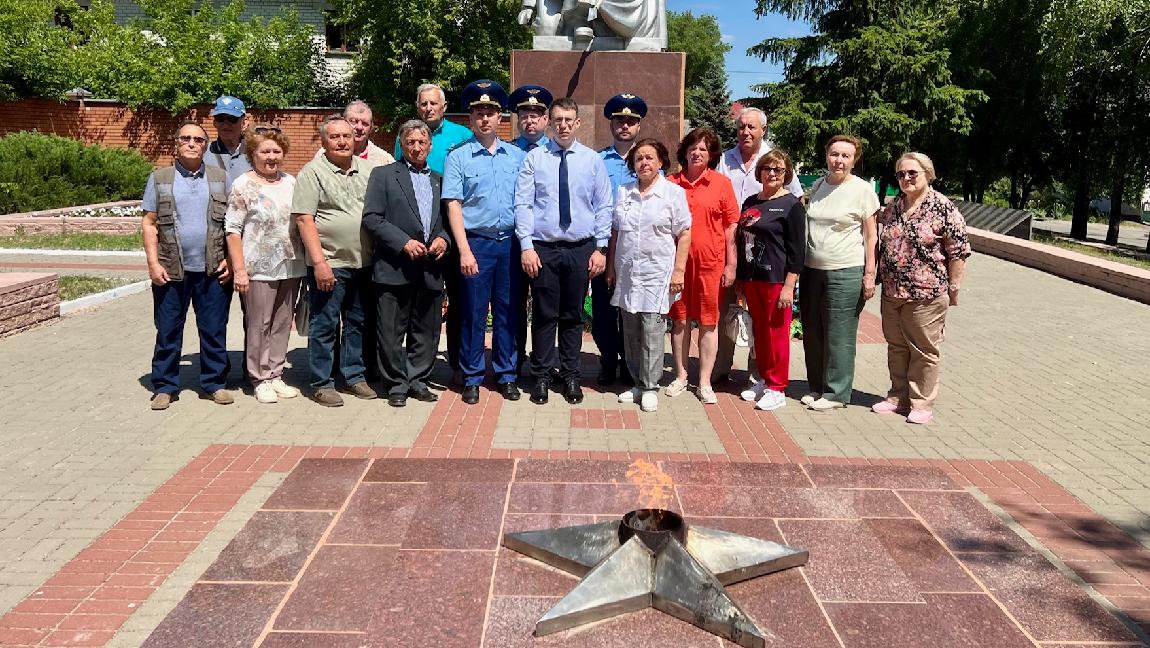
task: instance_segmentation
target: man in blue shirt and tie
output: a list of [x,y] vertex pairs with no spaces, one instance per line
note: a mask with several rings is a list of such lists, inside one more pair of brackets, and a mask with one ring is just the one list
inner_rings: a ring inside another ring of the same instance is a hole
[[462,93],[463,104],[470,114],[472,137],[452,150],[446,158],[442,197],[446,203],[449,221],[458,252],[462,283],[459,290],[462,300],[459,351],[459,361],[464,383],[462,398],[466,404],[477,404],[485,370],[484,354],[486,323],[489,306],[492,317],[492,367],[504,399],[519,400],[515,336],[521,311],[512,305],[512,296],[518,294],[521,274],[516,265],[520,252],[515,237],[514,201],[516,177],[525,154],[517,147],[498,138],[497,131],[508,98],[505,90],[494,81],[480,80],[469,84]]
[[567,97],[555,100],[548,112],[553,139],[545,146],[537,147],[527,155],[520,169],[515,192],[515,230],[521,246],[523,271],[532,279],[532,372],[537,382],[531,392],[532,403],[547,403],[552,369],[558,365],[564,398],[572,405],[583,401],[579,371],[582,334],[582,311],[589,279],[602,273],[606,265],[606,252],[611,231],[613,204],[610,179],[602,160],[596,152],[576,141],[575,133],[579,127],[578,103]]
[[[600,352],[600,370],[596,382],[602,386],[614,384],[617,374],[622,383],[629,385],[633,384],[623,358],[621,321],[618,308],[611,305],[613,290],[608,286],[605,273],[591,279],[592,319],[592,336]],[[627,167],[626,158],[639,134],[642,120],[649,109],[643,99],[635,95],[624,93],[611,98],[604,106],[603,114],[610,122],[614,144],[599,151],[612,182],[613,196],[617,195],[619,187],[635,180],[635,176]]]

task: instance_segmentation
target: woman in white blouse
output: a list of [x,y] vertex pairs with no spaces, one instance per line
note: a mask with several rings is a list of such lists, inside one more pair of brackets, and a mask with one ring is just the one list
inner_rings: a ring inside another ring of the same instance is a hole
[[281,170],[289,145],[288,139],[280,129],[267,124],[255,124],[245,135],[245,152],[253,169],[235,180],[231,190],[225,224],[229,260],[234,274],[234,287],[243,300],[245,309],[245,370],[254,382],[256,400],[262,403],[274,403],[280,398],[291,398],[299,395],[299,390],[284,383],[282,377],[295,304],[301,278],[306,271],[300,240],[291,215],[295,178]]
[[664,178],[660,172],[670,166],[670,155],[663,143],[647,137],[636,143],[627,156],[627,166],[638,179],[620,187],[616,197],[612,236],[610,241],[607,282],[615,288],[611,304],[620,308],[626,361],[637,386],[619,395],[619,402],[639,402],[642,411],[655,411],[657,407],[657,389],[664,367],[666,315],[674,298],[682,291],[690,242],[691,215],[684,190]]

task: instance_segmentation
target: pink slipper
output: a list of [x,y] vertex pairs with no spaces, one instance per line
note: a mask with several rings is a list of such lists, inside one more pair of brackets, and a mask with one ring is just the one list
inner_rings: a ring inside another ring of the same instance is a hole
[[906,415],[911,411],[907,408],[901,407],[895,402],[888,399],[878,402],[871,407],[871,411],[878,414],[889,414],[896,413],[902,415]]
[[910,412],[906,419],[908,423],[924,425],[933,422],[933,415],[932,411],[928,410],[915,409]]

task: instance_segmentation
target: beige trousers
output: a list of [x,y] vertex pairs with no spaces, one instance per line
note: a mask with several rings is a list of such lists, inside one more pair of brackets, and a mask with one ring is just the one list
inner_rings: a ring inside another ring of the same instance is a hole
[[949,302],[949,297],[945,294],[930,300],[908,300],[883,296],[881,300],[882,329],[888,346],[888,365],[891,382],[888,398],[894,400],[903,408],[909,404],[913,409],[932,410],[938,394],[940,367],[940,346],[944,338],[945,320]]
[[247,294],[243,298],[246,311],[245,324],[245,364],[247,372],[255,384],[282,376],[293,318],[296,298],[299,290],[300,278],[271,281],[250,280]]

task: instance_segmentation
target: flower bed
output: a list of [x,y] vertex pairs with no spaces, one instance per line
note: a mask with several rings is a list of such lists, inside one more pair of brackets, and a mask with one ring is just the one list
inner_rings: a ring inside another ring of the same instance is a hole
[[41,211],[0,215],[0,236],[10,236],[20,234],[61,233],[67,232],[116,233],[130,234],[139,231],[142,213],[139,200],[132,200],[79,206]]

